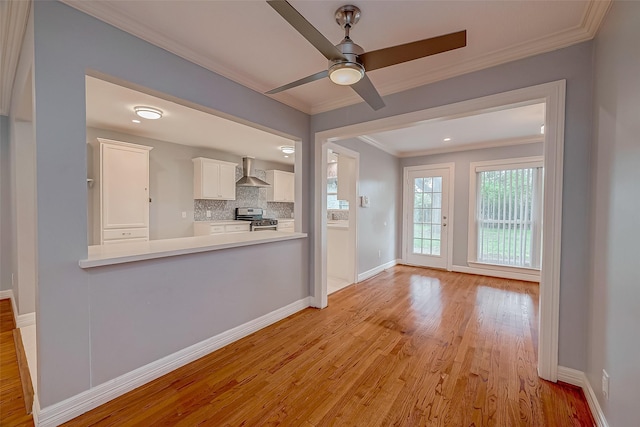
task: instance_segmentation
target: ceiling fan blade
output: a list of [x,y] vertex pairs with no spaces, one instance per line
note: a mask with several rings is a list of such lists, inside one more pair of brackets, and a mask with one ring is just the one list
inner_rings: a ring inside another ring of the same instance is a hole
[[385,104],[381,97],[366,74],[365,74],[363,78],[359,81],[351,86],[356,93],[368,104],[375,110],[379,110],[381,108],[385,106]]
[[268,94],[273,94],[281,92],[298,86],[318,80],[328,76],[328,70],[324,70],[319,72],[301,79],[295,81],[277,88],[271,90],[265,93]]
[[319,51],[329,60],[346,60],[343,54],[323,35],[314,27],[294,8],[287,1],[281,0],[268,0],[267,3],[277,12],[304,37]]
[[366,71],[370,71],[440,53],[460,48],[466,46],[466,30],[448,34],[418,41],[364,53],[358,57],[362,61]]

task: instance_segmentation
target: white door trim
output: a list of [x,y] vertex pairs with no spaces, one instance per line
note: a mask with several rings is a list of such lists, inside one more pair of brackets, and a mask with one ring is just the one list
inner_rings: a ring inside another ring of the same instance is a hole
[[447,221],[447,263],[446,267],[447,271],[452,271],[453,259],[453,241],[454,219],[454,203],[455,173],[455,163],[449,162],[450,163],[432,164],[405,167],[403,171],[402,191],[403,197],[403,208],[402,212],[403,224],[402,263],[407,264],[407,257],[410,245],[408,237],[409,225],[411,223],[410,216],[409,197],[413,198],[413,194],[409,194],[409,184],[408,179],[410,172],[424,170],[445,169],[449,169],[448,208],[449,217]]
[[325,144],[331,140],[350,138],[395,128],[400,128],[423,120],[469,114],[473,112],[497,110],[507,105],[528,105],[541,102],[546,103],[545,114],[544,156],[545,171],[543,200],[546,207],[543,217],[543,254],[540,291],[540,315],[538,355],[538,374],[542,378],[553,382],[557,381],[558,358],[559,302],[561,257],[562,193],[566,80],[551,82],[432,108],[322,131],[315,134],[314,153],[315,186],[314,233],[314,306],[321,307],[326,305],[322,300],[323,283],[325,285],[324,294],[326,300],[326,277],[323,278],[323,261],[326,268],[326,259],[323,260],[323,244],[326,245],[326,218],[321,217],[326,210],[326,200],[322,198],[323,191],[322,166],[326,161]]

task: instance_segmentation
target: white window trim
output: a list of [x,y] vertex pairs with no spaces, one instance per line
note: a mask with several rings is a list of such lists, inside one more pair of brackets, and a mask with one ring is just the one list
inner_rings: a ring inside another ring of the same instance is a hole
[[[505,169],[532,168],[544,167],[544,156],[534,156],[528,157],[501,159],[485,161],[471,162],[469,172],[470,181],[469,188],[468,242],[468,246],[467,265],[472,268],[490,270],[501,271],[505,273],[513,273],[530,275],[533,280],[540,280],[540,269],[515,266],[510,266],[480,262],[477,259],[477,226],[476,219],[477,197],[477,172],[501,170]],[[541,189],[540,194],[542,200],[543,193]],[[542,220],[541,215],[538,220]]]

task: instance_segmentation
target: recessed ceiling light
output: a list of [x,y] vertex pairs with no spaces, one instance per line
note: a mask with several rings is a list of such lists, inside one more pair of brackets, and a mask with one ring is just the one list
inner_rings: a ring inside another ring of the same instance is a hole
[[284,146],[280,147],[280,149],[284,154],[292,154],[295,152],[295,148],[292,146]]
[[289,158],[289,155],[284,155],[285,158]]
[[132,121],[133,123],[137,123],[137,124],[141,123],[141,121],[136,119],[133,119]]
[[151,107],[142,106],[138,106],[133,108],[137,115],[143,118],[148,119],[154,120],[162,118],[163,113],[161,110]]
[[448,138],[444,138],[444,140],[442,141],[447,142],[451,141],[451,138],[447,137]]

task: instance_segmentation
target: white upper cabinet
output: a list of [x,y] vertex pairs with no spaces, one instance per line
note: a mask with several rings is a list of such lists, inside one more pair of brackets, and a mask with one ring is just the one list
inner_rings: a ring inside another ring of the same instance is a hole
[[236,200],[236,163],[227,162],[218,160],[199,157],[193,159],[194,165],[194,199],[232,200]]
[[272,186],[267,188],[267,201],[276,202],[294,202],[295,196],[295,175],[294,173],[278,170],[266,170],[266,181]]
[[99,138],[100,158],[100,201],[101,223],[101,243],[117,240],[138,239],[147,240],[149,235],[149,155],[150,147]]

